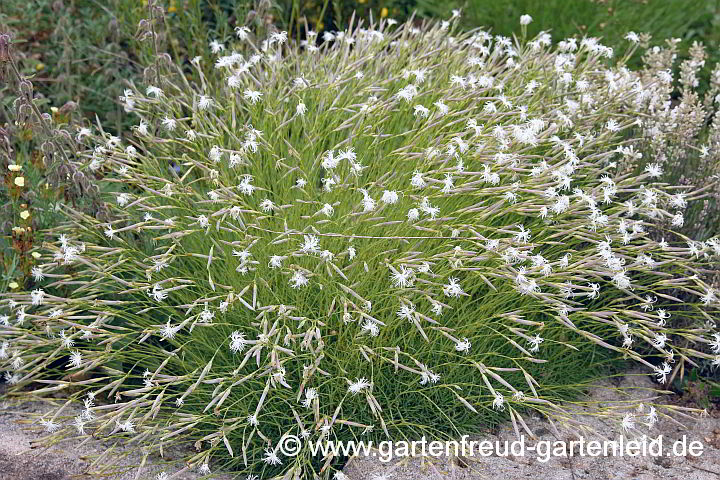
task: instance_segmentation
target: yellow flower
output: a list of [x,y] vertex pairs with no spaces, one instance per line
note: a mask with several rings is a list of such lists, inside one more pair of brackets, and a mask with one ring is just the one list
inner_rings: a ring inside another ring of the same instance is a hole
[[15,164],[11,164],[7,166],[9,170],[14,172],[22,170],[22,166],[20,165]]
[[177,12],[177,7],[173,5],[171,5],[168,9],[168,13],[173,13]]
[[8,286],[9,286],[10,289],[15,289],[19,287],[19,284],[17,282],[13,281],[14,282],[10,282]]
[[358,0],[358,3],[363,4],[367,1],[365,0]]
[[380,14],[381,18],[384,18],[388,16],[389,12],[387,8],[385,7],[383,7]]
[[25,210],[20,213],[20,217],[24,220],[27,220],[30,216],[30,212],[27,210]]
[[25,183],[25,181],[24,177],[20,176],[21,177],[16,177],[14,181],[14,184],[19,187],[24,187]]
[[42,71],[45,67],[44,63],[38,63],[35,67],[36,71]]
[[32,258],[39,259],[41,256],[42,255],[38,252],[32,252],[32,254],[30,254],[34,257]]

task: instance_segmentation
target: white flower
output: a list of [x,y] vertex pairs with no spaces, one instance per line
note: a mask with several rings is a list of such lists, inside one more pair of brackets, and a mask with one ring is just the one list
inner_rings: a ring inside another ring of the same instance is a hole
[[468,353],[471,347],[471,342],[467,339],[469,338],[465,338],[464,337],[462,341],[456,341],[455,349],[456,351],[461,352]]
[[47,432],[52,433],[56,431],[60,428],[60,424],[57,423],[52,420],[50,420],[41,419],[40,424],[44,427]]
[[199,320],[204,323],[210,323],[214,317],[215,313],[209,310],[207,302],[203,310],[199,315]]
[[251,184],[252,180],[252,176],[246,175],[237,187],[243,195],[252,195],[256,188],[255,186]]
[[535,337],[530,338],[528,341],[531,345],[530,351],[534,353],[538,351],[539,349],[539,345],[545,340],[538,335],[540,334],[536,334]]
[[403,304],[400,308],[396,313],[399,318],[405,319],[411,321],[415,318],[415,310],[413,305],[410,303],[408,304]]
[[367,331],[370,335],[374,337],[378,335],[379,333],[379,328],[376,322],[373,321],[369,319],[368,319],[363,323],[362,327],[361,325],[362,330]]
[[423,118],[427,118],[429,115],[429,109],[425,107],[422,105],[415,105],[414,108],[414,115]]
[[421,172],[417,171],[415,171],[411,179],[411,186],[415,188],[424,188],[427,184],[425,180],[424,180]]
[[309,282],[308,278],[299,270],[295,271],[290,280],[290,284],[292,288],[299,288],[307,285]]
[[209,97],[205,95],[201,95],[198,101],[198,108],[201,110],[206,110],[213,106],[213,100]]
[[533,20],[531,16],[527,14],[525,14],[520,17],[520,24],[524,26],[529,25],[532,21]]
[[163,97],[164,96],[164,92],[159,88],[151,85],[147,87],[146,94],[148,95],[152,95],[157,98]]
[[168,293],[159,286],[159,284],[155,284],[153,287],[152,291],[149,292],[150,295],[154,300],[159,302],[164,300],[168,297]]
[[304,253],[311,253],[309,254],[319,253],[319,238],[315,235],[310,234],[308,235],[304,235],[304,241],[301,247],[301,251]]
[[655,178],[660,177],[663,173],[662,167],[658,164],[656,163],[652,163],[654,164],[648,164],[645,168],[645,172],[647,172],[650,177]]
[[670,373],[672,369],[667,362],[663,362],[661,366],[654,367],[656,376],[659,382],[662,384],[666,383],[667,377]]
[[264,199],[260,204],[260,208],[261,208],[263,212],[269,212],[275,209],[276,207],[274,203],[270,200],[268,199]]
[[42,304],[44,300],[45,292],[41,289],[36,289],[32,291],[31,292],[31,302],[33,306],[43,305]]
[[282,464],[282,461],[274,450],[269,447],[265,449],[265,455],[263,459],[263,460],[266,464],[273,465],[278,465]]
[[149,133],[148,127],[149,127],[148,123],[146,121],[141,119],[140,123],[139,124],[136,128],[139,133],[144,136],[147,136]]
[[83,127],[78,129],[78,133],[76,137],[77,142],[82,142],[83,138],[89,136],[93,133],[92,132],[89,128]]
[[72,352],[70,356],[70,360],[68,364],[68,368],[78,368],[82,365],[83,359],[81,352],[77,351]]
[[162,121],[163,126],[165,127],[167,131],[174,131],[176,127],[177,123],[176,120],[169,117],[165,116]]
[[39,282],[43,280],[45,278],[45,274],[43,272],[41,267],[32,267],[31,272],[32,275],[35,282]]
[[622,429],[626,432],[630,430],[635,428],[635,417],[633,413],[626,413],[623,418],[621,424]]
[[130,201],[130,195],[127,193],[121,193],[117,195],[116,200],[118,206],[123,207]]
[[243,94],[243,98],[250,101],[251,104],[256,104],[260,99],[263,95],[261,92],[250,89],[246,89]]
[[243,333],[238,331],[233,331],[230,337],[230,345],[229,347],[232,353],[240,353],[244,350],[248,343]]
[[277,255],[272,255],[268,263],[268,267],[272,269],[279,268],[283,267],[282,266],[282,261],[288,257]]
[[646,420],[645,424],[648,428],[652,428],[658,420],[658,415],[655,407],[651,406],[650,406],[648,414],[646,416]]
[[244,26],[239,26],[235,28],[235,30],[236,36],[242,41],[244,41],[248,39],[250,34],[250,30],[248,27]]
[[616,121],[613,119],[609,119],[606,124],[606,128],[610,131],[612,132],[616,132],[620,130],[620,128]]
[[398,92],[396,95],[397,98],[402,99],[408,102],[416,96],[418,92],[417,88],[414,84],[409,84]]
[[447,114],[449,110],[449,107],[441,100],[437,100],[433,105],[437,107],[440,116],[443,116]]
[[169,318],[166,325],[162,327],[160,331],[161,335],[161,340],[169,339],[173,339],[178,331],[180,330],[181,326],[175,326],[171,325]]
[[211,53],[218,53],[224,50],[225,46],[217,40],[214,40],[210,42]]
[[296,106],[296,114],[302,116],[304,116],[307,111],[307,108],[305,104],[301,102]]
[[505,407],[504,404],[505,402],[504,397],[501,393],[497,392],[496,391],[492,404],[492,408],[495,409],[499,411],[503,411]]
[[420,213],[418,209],[416,208],[412,208],[407,212],[407,217],[410,222],[413,222],[419,219]]
[[317,390],[314,388],[309,388],[305,390],[305,398],[302,403],[307,409],[311,406],[314,399],[318,398]]
[[399,288],[406,288],[412,286],[414,282],[414,271],[412,268],[408,268],[404,266],[401,266],[400,270],[395,270],[391,273],[390,277],[393,285]]
[[618,289],[628,289],[632,290],[630,278],[626,274],[626,270],[622,270],[614,275],[612,279]]
[[371,211],[375,209],[377,205],[377,202],[368,195],[366,194],[364,197],[362,202],[363,206],[363,212],[367,212]]
[[452,174],[449,173],[448,172],[442,182],[443,184],[442,192],[445,193],[449,193],[454,187],[454,180]]
[[398,192],[394,191],[385,190],[381,198],[381,201],[388,204],[393,204],[397,202],[399,198]]
[[328,217],[332,216],[334,212],[334,210],[333,206],[327,203],[325,203],[319,212],[323,214]]
[[85,421],[82,416],[83,415],[80,415],[76,417],[75,416],[73,424],[75,427],[79,435],[84,435],[85,433]]
[[657,348],[662,350],[665,346],[667,339],[667,337],[665,333],[657,333],[651,341],[653,345]]
[[130,433],[134,433],[135,431],[135,426],[133,422],[129,419],[124,422],[120,422],[119,420],[116,420],[116,427],[124,432]]
[[460,281],[456,278],[452,277],[448,279],[449,283],[443,287],[443,291],[446,296],[451,297],[458,298],[462,295],[466,295],[465,294],[458,282]]
[[354,395],[371,386],[372,385],[367,379],[363,377],[358,379],[356,378],[355,382],[349,382],[348,392]]
[[283,44],[287,42],[288,38],[288,34],[285,30],[280,32],[275,32],[271,34],[270,39],[270,43],[274,43]]

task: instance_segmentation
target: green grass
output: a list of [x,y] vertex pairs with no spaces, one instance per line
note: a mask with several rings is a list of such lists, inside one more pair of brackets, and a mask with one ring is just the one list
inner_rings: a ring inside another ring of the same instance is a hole
[[[631,145],[645,152],[650,141],[634,119],[650,117],[648,102],[667,103],[672,91],[657,86],[658,64],[643,75],[623,70],[592,44],[582,46],[566,69],[574,83],[560,81],[554,67],[562,54],[537,42],[481,51],[482,33],[445,32],[438,23],[415,32],[412,25],[382,26],[382,35],[358,31],[317,51],[294,44],[271,45],[266,55],[256,54],[264,35],[249,42],[221,36],[226,50],[215,55],[204,53],[199,65],[150,63],[155,70],[133,85],[125,121],[135,125],[120,139],[96,128],[82,143],[77,168],[99,175],[110,218],[96,218],[70,206],[63,208],[63,223],[47,231],[53,240],[39,248],[43,278],[33,292],[0,296],[6,320],[0,331],[8,341],[2,367],[15,387],[42,386],[33,395],[57,394],[84,401],[90,393],[103,408],[90,407],[81,422],[87,434],[125,438],[138,434],[150,451],[181,439],[196,442],[198,451],[185,459],[195,468],[206,462],[233,470],[264,475],[301,471],[329,476],[343,460],[313,458],[308,449],[274,467],[262,459],[286,432],[320,440],[327,424],[332,439],[444,437],[479,431],[512,416],[538,412],[561,420],[568,414],[561,402],[574,402],[589,383],[634,360],[656,374],[671,353],[678,366],[695,358],[716,359],[706,349],[714,330],[703,322],[718,313],[707,276],[720,249],[718,240],[691,244],[671,226],[675,188],[643,170],[646,164],[616,150]],[[233,51],[243,54],[234,67],[208,68]],[[672,313],[672,322],[663,326],[646,298]],[[73,433],[75,426],[59,412],[60,429],[52,438]],[[233,332],[241,332],[250,343],[236,353],[231,349]],[[403,286],[390,280],[410,268],[414,284]],[[318,236],[319,251],[302,251],[308,235]],[[311,386],[319,393],[307,408],[300,403]],[[369,383],[354,394],[347,387],[362,377]],[[626,412],[597,411],[611,422]],[[53,295],[33,304],[40,288]],[[691,203],[702,199],[683,186]],[[208,109],[198,106],[206,96],[214,101]],[[251,101],[251,89],[263,93],[258,102]],[[590,102],[577,80],[586,80]],[[135,432],[119,431],[132,420]],[[663,125],[652,139],[668,135]],[[292,284],[305,276],[308,285]]]

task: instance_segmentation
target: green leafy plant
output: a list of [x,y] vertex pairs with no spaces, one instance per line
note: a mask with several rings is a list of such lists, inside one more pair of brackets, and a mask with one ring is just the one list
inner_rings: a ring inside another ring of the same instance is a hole
[[[640,155],[661,138],[671,139],[678,126],[665,120],[697,107],[691,87],[674,111],[669,105],[674,80],[662,61],[672,49],[656,49],[641,72],[625,68],[640,39],[621,54],[593,39],[562,41],[554,48],[548,34],[528,38],[529,18],[523,18],[518,42],[480,30],[462,33],[455,22],[354,24],[347,30],[293,43],[285,31],[259,36],[240,25],[233,35],[210,42],[212,69],[206,55],[193,59],[191,76],[158,53],[143,80],[123,92],[123,108],[135,123],[125,140],[98,127],[79,129],[77,139],[85,148],[79,168],[101,176],[110,219],[97,218],[65,205],[65,223],[46,232],[57,240],[42,245],[33,291],[2,296],[0,365],[15,394],[32,385],[34,398],[52,394],[85,403],[83,414],[65,419],[62,409],[42,420],[51,440],[71,434],[129,440],[151,452],[185,439],[198,449],[185,460],[204,477],[214,468],[288,478],[341,475],[342,458],[312,455],[310,440],[453,438],[509,417],[518,431],[528,429],[522,417],[533,411],[582,429],[568,409],[585,386],[624,359],[639,363],[663,385],[699,358],[720,363],[720,335],[713,324],[718,312],[718,290],[712,279],[720,249],[717,237],[697,242],[679,233],[687,206],[707,198],[708,191],[663,182],[663,164]],[[644,429],[632,410],[595,410],[627,429]],[[649,426],[678,407],[652,403],[644,421]],[[282,456],[280,444],[290,434],[302,439],[297,456]]]

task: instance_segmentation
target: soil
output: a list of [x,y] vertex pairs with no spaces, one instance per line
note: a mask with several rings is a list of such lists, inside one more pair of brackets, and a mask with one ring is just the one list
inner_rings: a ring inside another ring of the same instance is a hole
[[[700,442],[703,451],[700,455],[626,456],[582,456],[554,457],[545,462],[539,461],[535,453],[520,455],[413,457],[381,462],[380,455],[352,458],[343,471],[351,480],[419,480],[424,479],[487,480],[720,480],[720,409],[708,408],[708,417],[696,419],[661,414],[658,422],[648,434],[652,438],[663,435],[663,449],[668,453],[674,443],[685,436],[687,445],[692,441]],[[141,454],[128,451],[118,444],[112,454],[116,467],[112,470],[104,470],[91,463],[114,444],[94,438],[82,443],[76,439],[70,439],[48,448],[37,443],[45,434],[38,420],[54,407],[44,402],[32,401],[13,403],[3,399],[0,389],[0,480],[78,480],[102,478],[109,480],[152,480],[163,470],[174,480],[198,479],[198,473],[187,469],[180,460],[191,448],[185,444],[164,451],[164,457],[150,456],[141,470],[137,467],[142,461]],[[647,403],[652,396],[650,389],[657,388],[648,375],[628,374],[620,380],[597,385],[589,394],[589,400],[603,406],[632,412],[641,402]],[[525,416],[524,420],[536,438],[526,438],[527,446],[542,440],[551,442],[577,440],[578,429],[557,427],[557,431],[546,419]],[[597,439],[618,439],[623,433],[618,422],[595,416],[579,407],[578,418],[591,427]],[[469,439],[477,441],[513,441],[517,438],[511,423],[489,433]],[[680,407],[697,407],[690,397],[668,396],[655,401]],[[626,440],[640,435],[631,431],[624,433]],[[231,475],[215,475],[215,479],[231,479]],[[637,413],[638,422],[643,416]],[[588,434],[586,440],[594,438]]]

